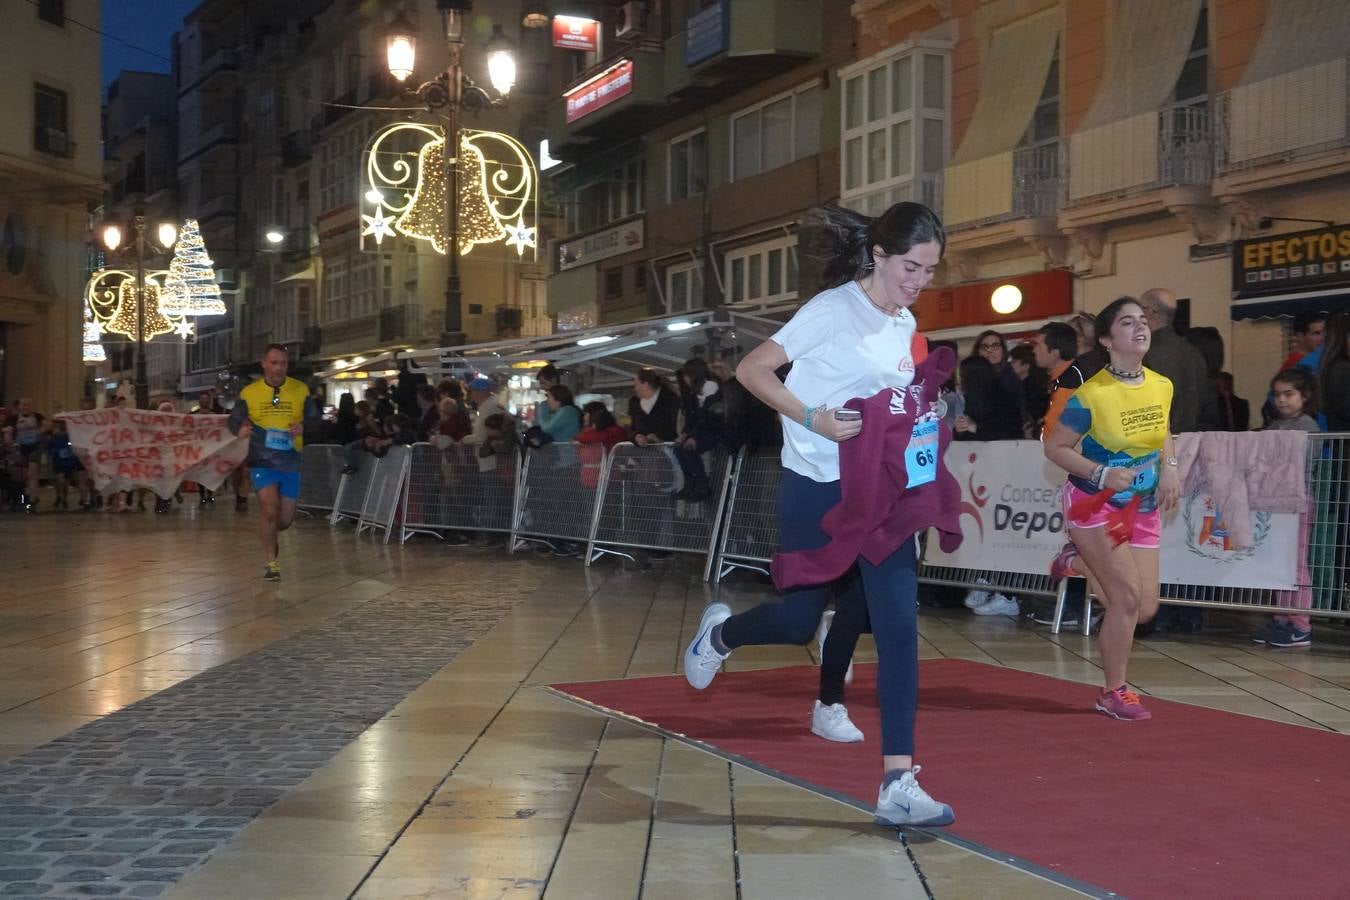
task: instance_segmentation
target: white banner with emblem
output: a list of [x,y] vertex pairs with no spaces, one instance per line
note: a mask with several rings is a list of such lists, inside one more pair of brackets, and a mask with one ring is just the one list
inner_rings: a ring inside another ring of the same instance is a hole
[[[935,537],[927,542],[926,564],[976,570],[1048,574],[1049,564],[1066,541],[1061,495],[1064,473],[1046,460],[1038,441],[1002,441],[998,442],[952,442],[943,460],[960,485],[962,545],[952,554],[942,552]],[[1185,495],[1174,514],[1164,516],[1160,556],[1161,582],[1175,584],[1193,584],[1287,590],[1297,588],[1299,519],[1296,514],[1251,512],[1255,545],[1241,550],[1231,547],[1221,513],[1206,494]]]

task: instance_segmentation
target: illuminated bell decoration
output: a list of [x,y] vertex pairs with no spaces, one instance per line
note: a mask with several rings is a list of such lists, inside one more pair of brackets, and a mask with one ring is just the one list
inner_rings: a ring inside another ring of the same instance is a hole
[[[106,331],[125,336],[132,340],[138,340],[138,314],[135,281],[126,279],[118,286],[119,302],[117,312],[104,326]],[[161,290],[159,285],[147,279],[145,285],[144,340],[150,340],[157,336],[174,332],[174,326],[160,308]]]
[[[430,243],[436,252],[445,254],[449,236],[449,220],[444,132],[440,128],[405,122],[391,125],[376,133],[366,151],[367,185],[363,195],[373,208],[372,214],[362,214],[362,236],[373,236],[377,247],[387,233],[385,222],[392,221],[396,233]],[[519,257],[536,250],[537,174],[533,159],[521,144],[505,134],[464,129],[460,131],[459,164],[459,253],[466,254],[479,244],[504,243],[515,248]]]
[[186,316],[222,315],[227,312],[215,276],[214,265],[207,253],[197,220],[188,218],[184,224],[175,247],[163,293],[163,310],[167,313]]

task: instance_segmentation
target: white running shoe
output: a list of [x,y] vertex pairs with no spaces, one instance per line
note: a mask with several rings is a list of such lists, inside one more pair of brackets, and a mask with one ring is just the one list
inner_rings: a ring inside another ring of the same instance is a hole
[[864,735],[851,721],[845,706],[841,702],[825,706],[817,699],[813,707],[811,729],[812,733],[829,741],[848,743],[865,741]]
[[[818,656],[823,664],[823,653],[825,641],[832,624],[835,614],[835,610],[828,610],[823,613],[816,634],[816,640],[818,647]],[[846,685],[852,683],[854,674],[854,667],[851,658],[844,679]]]
[[973,614],[981,616],[1018,616],[1020,609],[1018,602],[1014,599],[996,592],[985,604],[972,609]]
[[874,823],[886,826],[945,826],[954,822],[954,813],[949,805],[935,801],[919,786],[916,777],[922,767],[914,766],[911,770],[904,773],[900,778],[881,788],[874,816]]
[[713,681],[723,662],[729,654],[721,654],[712,645],[710,633],[715,626],[723,622],[731,616],[730,607],[723,603],[714,603],[707,607],[703,612],[696,635],[684,653],[684,673],[690,685],[699,690],[706,688]]
[[[974,609],[987,603],[991,597],[991,592],[982,587],[969,591],[964,600],[964,604],[967,608]],[[986,578],[977,578],[977,584],[983,586],[987,586],[991,584]]]

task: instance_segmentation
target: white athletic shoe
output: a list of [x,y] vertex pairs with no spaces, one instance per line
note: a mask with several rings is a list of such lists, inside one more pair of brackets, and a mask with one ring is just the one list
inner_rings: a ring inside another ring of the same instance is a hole
[[811,729],[812,733],[829,741],[848,743],[865,741],[864,735],[851,721],[845,706],[841,702],[825,706],[817,699],[813,707]]
[[729,654],[721,654],[712,645],[710,633],[713,628],[731,616],[730,607],[723,603],[714,603],[707,607],[703,612],[697,633],[684,653],[684,672],[687,680],[692,687],[701,690],[711,684]]
[[[991,592],[982,587],[969,591],[964,600],[964,605],[972,610],[987,603],[991,597]],[[977,584],[983,586],[987,586],[991,583],[985,578],[977,578]]]
[[900,778],[881,788],[874,816],[875,824],[887,826],[944,826],[954,822],[954,813],[949,805],[935,801],[919,785],[915,777],[922,768],[915,765],[911,770],[904,773]]
[[1020,607],[1016,600],[1000,593],[996,593],[984,604],[972,609],[973,614],[981,616],[1018,616]]
[[[816,640],[818,647],[818,656],[823,661],[823,651],[826,638],[831,627],[835,614],[835,610],[828,610],[823,613],[816,634]],[[854,676],[854,667],[851,659],[844,678],[845,684],[851,684]]]

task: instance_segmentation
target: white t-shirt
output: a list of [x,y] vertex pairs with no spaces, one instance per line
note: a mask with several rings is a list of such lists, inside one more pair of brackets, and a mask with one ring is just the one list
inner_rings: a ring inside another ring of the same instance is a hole
[[[911,347],[916,327],[915,318],[907,308],[892,317],[875,308],[856,281],[820,293],[807,302],[771,339],[783,348],[793,365],[785,384],[805,406],[839,407],[852,398],[868,398],[886,387],[905,388],[914,380],[914,366]],[[783,466],[818,483],[839,480],[839,444],[784,417]]]

